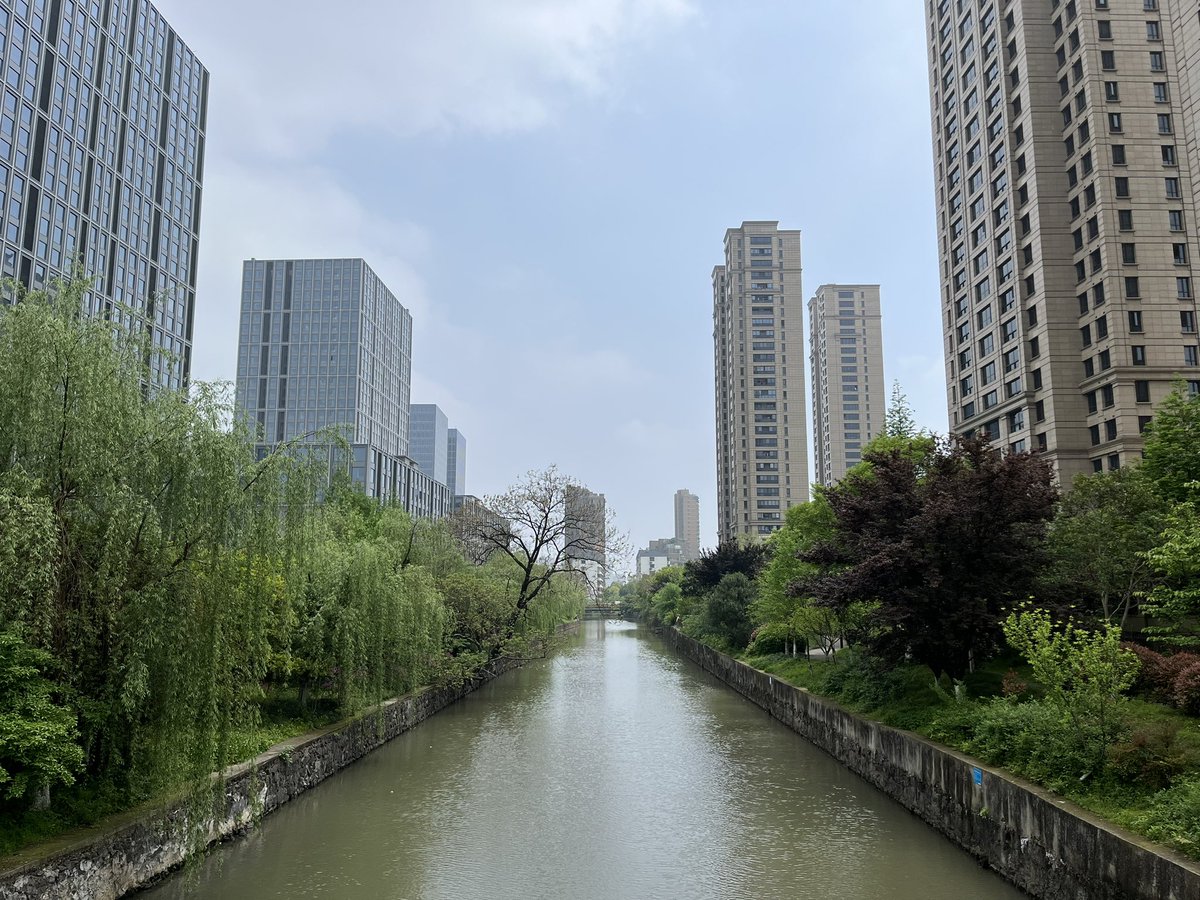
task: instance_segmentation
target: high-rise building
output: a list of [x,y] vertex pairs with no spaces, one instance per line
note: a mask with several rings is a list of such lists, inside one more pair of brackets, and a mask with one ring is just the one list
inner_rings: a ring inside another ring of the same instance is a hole
[[784,510],[810,499],[807,453],[800,231],[779,229],[777,221],[749,221],[725,233],[725,263],[713,270],[713,297],[719,537],[723,542],[743,535],[766,536],[781,527]]
[[684,561],[698,558],[700,554],[699,497],[686,489],[679,489],[674,496],[674,539],[683,549]]
[[244,262],[236,395],[238,408],[255,430],[264,449],[289,441],[323,442],[322,432],[332,428],[350,444],[350,476],[371,498],[398,500],[412,515],[439,517],[450,511],[446,486],[418,469],[409,454],[409,401],[411,376],[412,320],[408,311],[362,259],[307,259]]
[[447,433],[447,445],[448,449],[447,464],[447,484],[451,497],[465,494],[466,472],[466,438],[456,429],[449,429]]
[[926,4],[948,399],[951,427],[956,434],[983,433],[1005,450],[1043,452],[1065,484],[1077,473],[1117,468],[1141,455],[1141,432],[1178,377],[1200,390],[1194,262],[1197,257],[1197,88],[1200,84],[1200,35],[1195,2],[1135,0],[1013,0],[1009,3],[936,1]]
[[55,3],[0,0],[0,63],[7,77],[0,120],[0,276],[37,289],[54,277],[69,275],[77,262],[95,282],[84,309],[147,337],[151,375],[154,383],[179,389],[188,383],[190,372],[209,72],[147,0],[94,0],[88,3]]
[[580,573],[591,596],[597,598],[607,585],[607,519],[605,494],[596,493],[577,485],[571,485],[566,488],[564,503],[564,538],[568,547],[568,557],[574,570]]
[[435,404],[412,404],[409,429],[411,455],[423,472],[443,484],[448,483],[448,419],[444,412]]
[[809,302],[810,344],[816,482],[828,487],[843,478],[848,470],[861,461],[862,447],[883,430],[885,405],[880,294],[879,285],[822,285]]

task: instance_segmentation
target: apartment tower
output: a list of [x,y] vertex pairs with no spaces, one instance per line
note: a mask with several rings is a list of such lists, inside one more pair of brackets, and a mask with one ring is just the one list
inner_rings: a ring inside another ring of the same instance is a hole
[[846,472],[861,460],[863,446],[883,430],[885,406],[880,291],[879,285],[822,285],[809,302],[810,344],[816,482],[829,487],[845,476]]
[[685,561],[698,558],[700,553],[699,497],[686,489],[679,489],[674,496],[674,520],[675,526],[674,539],[683,549]]
[[1194,264],[1197,257],[1197,94],[1200,87],[1200,29],[1194,0],[933,0],[927,4],[931,96],[948,399],[951,429],[959,434],[982,433],[1007,451],[1039,451],[1054,465],[1063,484],[1078,473],[1115,469],[1141,457],[1141,432],[1177,378],[1200,390]]
[[744,535],[762,537],[780,528],[786,508],[809,500],[806,424],[800,231],[779,229],[777,221],[748,221],[725,232],[725,263],[713,269],[713,301],[719,540],[732,540]]
[[335,431],[349,444],[350,460],[338,460],[338,451],[332,449],[333,463],[348,462],[351,479],[371,498],[397,501],[414,516],[441,517],[450,510],[447,488],[418,467],[409,454],[409,431],[412,336],[411,314],[362,259],[296,259],[244,262],[236,400],[237,407],[257,436],[262,452],[293,440],[329,445],[322,432]]
[[209,73],[152,4],[143,0],[96,0],[86,3],[0,1],[0,60],[7,86],[0,115],[0,277],[36,290],[79,265],[95,282],[84,301],[84,310],[146,337],[152,382],[172,388],[185,387],[190,374]]

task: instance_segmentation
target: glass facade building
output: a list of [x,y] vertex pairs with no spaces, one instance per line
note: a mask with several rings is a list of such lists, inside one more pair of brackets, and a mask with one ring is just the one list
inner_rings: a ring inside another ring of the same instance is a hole
[[450,499],[445,486],[419,470],[409,455],[409,431],[412,336],[412,316],[362,259],[254,260],[244,262],[236,392],[238,410],[247,418],[264,448],[290,441],[322,442],[322,433],[333,429],[351,445],[351,477],[370,497],[399,500],[413,515],[438,517],[447,513]]
[[410,408],[410,439],[411,455],[423,472],[432,476],[435,480],[448,485],[448,435],[449,431],[447,415],[435,404],[412,404]]
[[0,275],[36,289],[79,265],[95,284],[85,301],[86,312],[107,317],[125,328],[147,334],[154,349],[150,361],[153,382],[176,388],[186,386],[190,371],[209,73],[153,6],[143,0],[0,0],[0,71],[4,80],[0,109]]
[[466,438],[456,429],[449,429],[448,436],[447,485],[452,497],[466,494]]

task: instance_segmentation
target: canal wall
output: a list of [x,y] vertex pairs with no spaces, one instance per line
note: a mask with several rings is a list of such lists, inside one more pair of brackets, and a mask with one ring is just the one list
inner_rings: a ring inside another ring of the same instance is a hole
[[1014,884],[1040,900],[1195,900],[1200,897],[1200,865],[1126,832],[1037,787],[921,737],[854,715],[833,703],[751,667],[671,629],[663,629],[664,639],[681,653],[883,791]]
[[[154,809],[131,812],[81,835],[70,836],[13,858],[18,862],[0,873],[0,900],[116,900],[148,884],[183,864],[187,856],[247,830],[253,823],[389,741],[472,692],[492,678],[521,665],[521,661],[504,661],[492,675],[458,687],[430,688],[386,701],[350,720],[276,744],[251,761],[229,767],[215,783],[220,793],[215,817],[211,809],[197,828],[192,828],[193,814],[185,801]],[[578,622],[561,627],[563,632],[578,630]]]

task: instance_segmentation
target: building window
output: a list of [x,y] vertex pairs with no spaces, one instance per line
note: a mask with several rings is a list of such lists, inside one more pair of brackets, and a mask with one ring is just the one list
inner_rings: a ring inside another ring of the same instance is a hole
[[1138,380],[1134,382],[1135,390],[1135,396],[1136,402],[1143,403],[1149,403],[1151,399],[1150,394],[1150,382],[1145,380]]
[[1146,347],[1143,345],[1131,345],[1132,366],[1147,366],[1147,360]]
[[1188,367],[1195,367],[1200,364],[1200,349],[1195,345],[1188,345],[1184,347],[1184,365]]
[[1143,330],[1142,311],[1138,310],[1129,310],[1128,315],[1129,332],[1134,333],[1141,333]]

